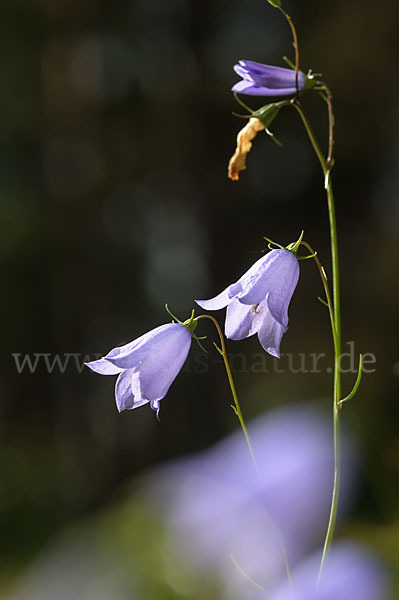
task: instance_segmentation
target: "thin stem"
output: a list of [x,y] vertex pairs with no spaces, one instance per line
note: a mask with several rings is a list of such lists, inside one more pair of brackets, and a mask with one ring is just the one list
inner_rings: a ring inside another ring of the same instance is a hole
[[328,172],[326,161],[317,139],[313,131],[312,127],[308,118],[302,106],[298,100],[293,100],[292,104],[298,112],[302,120],[311,142],[314,150],[320,163],[324,176],[326,176],[327,170]]
[[310,245],[307,242],[303,241],[300,243],[305,246],[311,253],[317,265],[323,285],[325,292],[327,300],[327,306],[329,310],[331,325],[332,332],[334,343],[334,349],[336,352],[337,346],[336,334],[335,327],[335,323],[334,310],[328,283],[327,277],[324,269],[316,253]]
[[233,92],[233,95],[238,104],[240,104],[240,106],[249,111],[249,114],[252,115],[254,111],[241,100],[236,92]]
[[335,121],[333,109],[332,93],[328,85],[322,82],[322,88],[325,92],[327,97],[326,99],[328,107],[329,123],[329,145],[327,161],[327,165],[330,169],[332,167],[334,158],[333,156],[334,152],[334,133]]
[[318,583],[320,581],[322,573],[332,542],[337,516],[340,485],[340,408],[341,386],[340,360],[341,348],[341,323],[338,249],[337,231],[334,199],[330,174],[330,170],[332,166],[334,142],[334,118],[332,104],[332,96],[328,87],[324,86],[326,91],[329,117],[329,146],[327,159],[323,156],[320,146],[311,126],[310,122],[299,101],[295,99],[292,103],[300,115],[322,169],[325,181],[330,229],[333,299],[334,331],[335,329],[334,344],[334,378],[333,411],[334,464],[334,476],[332,497],[329,520],[323,550],[319,573]]
[[217,320],[210,315],[201,315],[195,318],[198,319],[208,319],[213,322],[217,330],[220,339],[221,349],[221,353],[223,358],[226,371],[231,391],[234,401],[234,410],[238,418],[246,440],[252,460],[258,475],[259,475],[259,471],[250,439],[248,432],[241,410],[237,394],[228,359],[226,349],[223,333]]
[[280,6],[278,8],[285,17],[290,27],[292,33],[293,39],[293,43],[295,50],[295,61],[296,83],[296,87],[297,95],[299,92],[298,80],[299,66],[299,50],[298,39],[296,29],[292,20],[289,14]]

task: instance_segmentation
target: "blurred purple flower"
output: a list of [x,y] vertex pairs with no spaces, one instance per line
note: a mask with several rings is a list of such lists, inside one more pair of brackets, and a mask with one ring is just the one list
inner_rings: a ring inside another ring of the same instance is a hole
[[[271,600],[388,600],[388,580],[386,572],[379,560],[364,548],[346,543],[341,543],[332,547],[317,591],[316,587],[321,554],[318,552],[296,567],[292,573],[292,588],[289,582],[283,580],[269,596]],[[260,598],[254,594],[253,599]]]
[[134,409],[149,402],[151,408],[158,413],[161,401],[167,393],[170,386],[181,369],[187,357],[191,344],[191,333],[182,323],[169,323],[156,328],[133,341],[121,347],[114,348],[102,359],[86,363],[89,368],[98,373],[105,375],[112,375],[119,374],[115,388],[116,403],[119,411],[127,409]]
[[[248,428],[260,472],[258,476],[252,463],[241,430],[208,450],[161,467],[154,472],[147,486],[145,501],[147,505],[152,506],[155,514],[168,520],[170,529],[170,541],[176,553],[174,561],[182,560],[190,571],[190,563],[196,571],[221,578],[226,597],[230,600],[252,599],[252,590],[256,600],[267,597],[256,591],[233,565],[231,554],[247,575],[267,589],[286,579],[283,545],[291,566],[302,559],[324,534],[329,512],[333,474],[332,443],[329,422],[312,409],[301,407],[291,407],[278,410],[249,424]],[[347,504],[356,481],[350,444],[343,434],[341,514]]]
[[[253,61],[241,60],[234,67],[235,72],[243,78],[243,79],[232,87],[232,91],[239,93],[250,95],[265,96],[278,96],[291,95],[297,93],[296,80],[296,72],[291,69],[267,65]],[[304,74],[298,71],[298,90],[300,90],[305,86],[306,78]]]
[[261,345],[272,356],[279,357],[281,339],[288,327],[288,307],[299,278],[299,266],[298,261],[294,253],[285,249],[276,249],[268,253],[260,259],[234,284],[229,285],[225,290],[215,297],[209,300],[196,300],[197,304],[207,310],[217,310],[227,306],[225,329],[227,338],[235,340],[241,340],[257,333]]

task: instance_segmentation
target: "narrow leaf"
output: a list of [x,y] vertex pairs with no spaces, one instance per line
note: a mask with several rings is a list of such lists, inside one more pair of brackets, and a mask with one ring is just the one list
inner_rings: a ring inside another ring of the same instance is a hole
[[360,353],[358,372],[357,378],[353,388],[349,395],[347,396],[343,399],[339,401],[338,405],[341,407],[343,403],[344,403],[352,399],[355,395],[359,387],[361,381],[362,375],[363,356]]
[[324,305],[328,308],[329,308],[328,304],[325,300],[320,297],[316,298]]

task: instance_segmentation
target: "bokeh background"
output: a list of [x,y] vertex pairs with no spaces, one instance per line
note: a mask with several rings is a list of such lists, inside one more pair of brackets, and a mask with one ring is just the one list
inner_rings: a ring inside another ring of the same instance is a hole
[[[212,297],[247,269],[265,250],[264,235],[284,244],[295,241],[302,229],[329,271],[329,243],[327,213],[320,169],[295,111],[283,111],[271,129],[284,144],[281,149],[266,136],[259,134],[239,183],[227,180],[227,164],[242,122],[231,111],[242,112],[228,90],[237,79],[231,67],[241,57],[283,66],[282,55],[293,55],[289,28],[281,15],[264,0],[135,0],[112,3],[99,0],[2,0],[0,8],[0,165],[2,364],[0,384],[1,480],[0,586],[5,598],[12,594],[40,555],[60,538],[118,512],[147,470],[158,463],[206,449],[237,428],[224,371],[212,344],[214,333],[208,324],[202,327],[209,356],[193,345],[187,364],[163,402],[159,424],[148,407],[118,415],[113,398],[113,378],[101,377],[80,366],[85,361],[168,321],[165,302],[182,320],[190,316],[194,298]],[[321,72],[334,91],[336,118],[336,165],[333,171],[340,241],[344,341],[354,341],[355,356],[362,351],[376,356],[375,371],[366,375],[359,392],[343,415],[360,455],[358,486],[351,510],[342,521],[337,536],[368,543],[394,573],[398,566],[398,485],[399,463],[398,400],[399,357],[397,340],[398,118],[395,39],[398,10],[390,0],[323,3],[302,0],[285,4],[299,30],[302,69]],[[309,260],[301,264],[301,278],[290,308],[290,328],[283,341],[279,373],[271,356],[266,359],[269,373],[253,372],[253,356],[262,352],[256,338],[229,345],[243,411],[248,420],[282,406],[305,404],[329,413],[332,379],[327,370],[331,356],[328,314],[316,297],[322,293],[316,269]],[[141,515],[142,504],[123,521],[138,547],[156,533]],[[325,105],[318,97],[303,98],[324,145],[327,125]],[[321,373],[302,372],[298,354],[327,353]],[[172,591],[166,587],[127,596],[143,598],[203,597]],[[50,368],[42,356],[33,369],[18,367],[18,360],[47,354]],[[350,390],[355,375],[344,375],[344,388]],[[102,570],[95,562],[85,572]]]

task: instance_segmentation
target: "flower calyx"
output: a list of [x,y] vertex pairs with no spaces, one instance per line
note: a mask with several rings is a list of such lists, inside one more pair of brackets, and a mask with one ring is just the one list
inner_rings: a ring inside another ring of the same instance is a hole
[[252,113],[252,116],[260,120],[266,129],[269,127],[277,115],[281,107],[287,104],[286,100],[278,103],[271,103],[263,106],[257,110]]
[[177,322],[183,325],[190,333],[192,338],[196,341],[203,352],[208,353],[201,343],[201,340],[205,340],[207,336],[197,336],[194,332],[198,324],[198,318],[195,317],[195,310],[193,309],[190,317],[184,321],[179,320],[170,310],[167,304],[165,304],[165,308],[169,315]]
[[196,338],[197,337],[193,335],[193,333],[197,327],[198,321],[194,316],[195,312],[193,308],[190,318],[183,322],[183,324],[188,330],[191,333],[192,337]]

